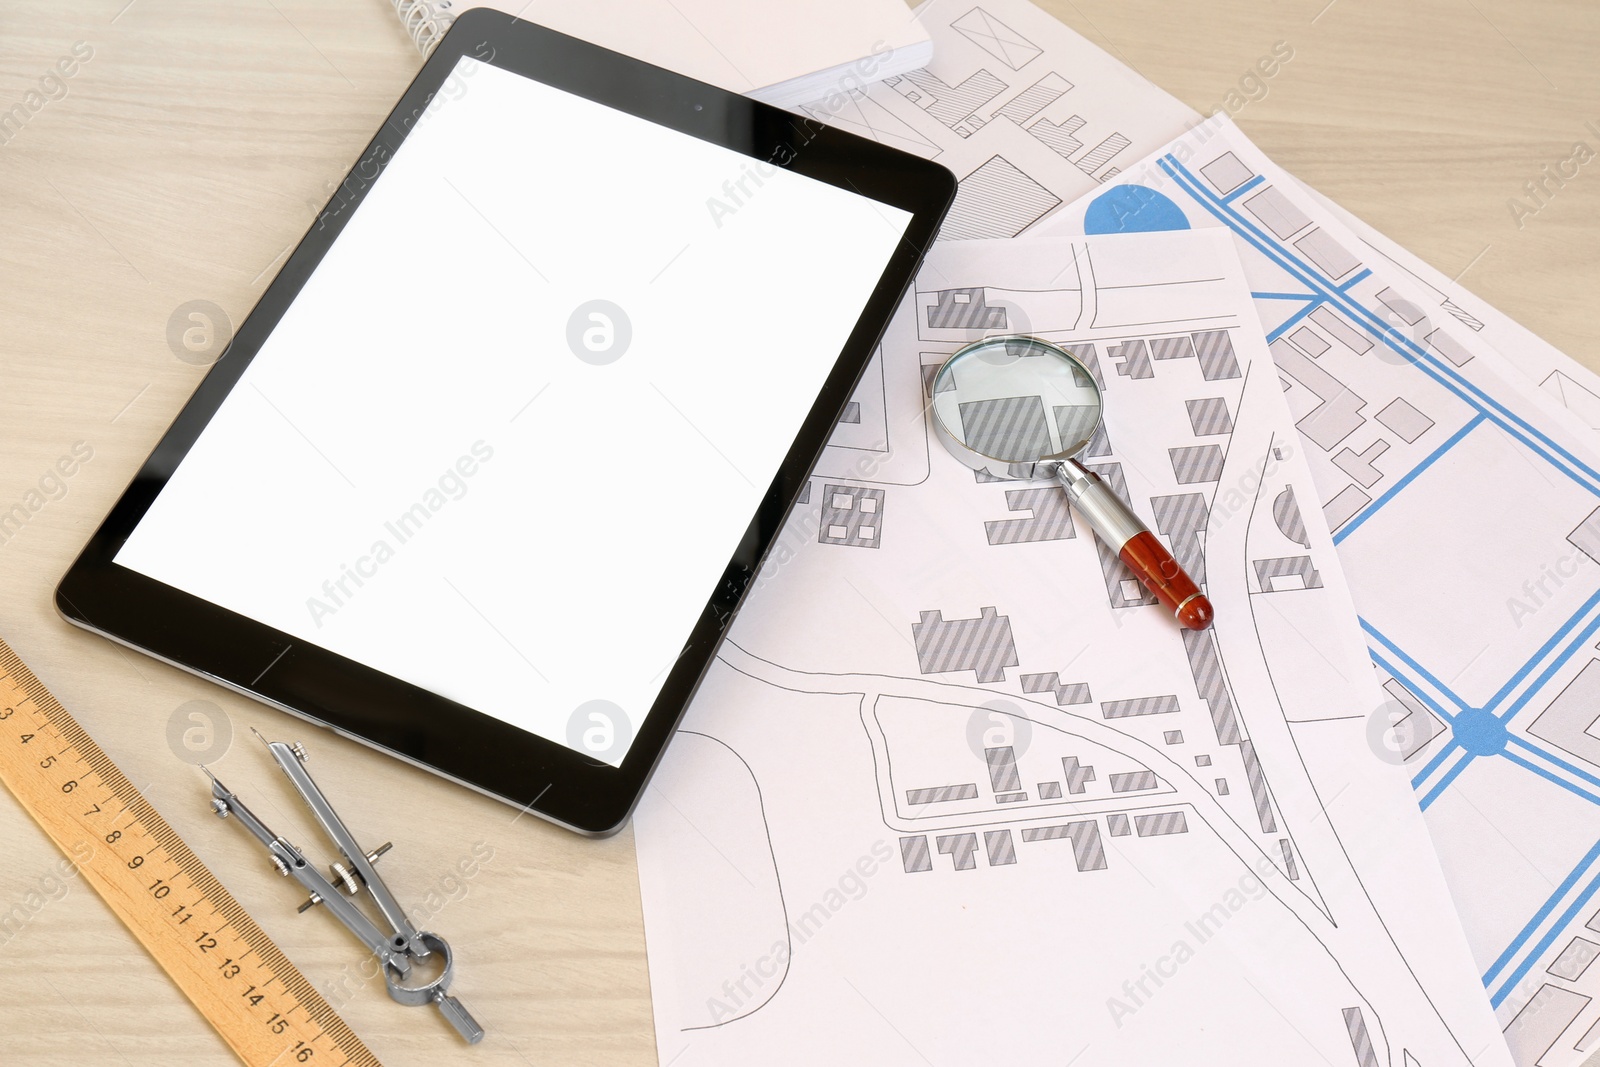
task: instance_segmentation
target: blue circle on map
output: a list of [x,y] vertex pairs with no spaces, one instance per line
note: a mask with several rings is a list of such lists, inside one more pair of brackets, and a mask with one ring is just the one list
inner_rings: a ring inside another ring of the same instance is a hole
[[1138,185],[1120,184],[1094,199],[1084,214],[1084,227],[1086,234],[1094,234],[1185,230],[1190,228],[1187,218],[1174,202],[1159,192]]
[[1497,755],[1504,751],[1509,741],[1509,733],[1504,722],[1487,709],[1477,708],[1463,711],[1453,720],[1452,730],[1454,739],[1469,753],[1479,756]]

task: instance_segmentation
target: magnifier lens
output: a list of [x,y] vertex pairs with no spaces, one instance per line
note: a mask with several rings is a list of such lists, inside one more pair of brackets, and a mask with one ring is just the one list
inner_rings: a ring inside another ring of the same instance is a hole
[[1085,445],[1101,419],[1101,397],[1093,379],[1084,366],[1059,349],[1030,338],[997,338],[991,343],[977,343],[947,361],[935,377],[932,401],[935,413],[945,430],[958,442],[980,455],[1007,463],[1029,463],[1044,457],[1075,453]]
[[1010,335],[977,342],[953,354],[934,375],[931,404],[942,442],[969,466],[1006,479],[1058,478],[1074,508],[1181,624],[1196,631],[1209,627],[1213,618],[1212,605],[1171,554],[1098,474],[1072,458],[1085,447],[1101,422],[1102,402],[1097,384],[1087,367],[1065,350],[1036,338]]

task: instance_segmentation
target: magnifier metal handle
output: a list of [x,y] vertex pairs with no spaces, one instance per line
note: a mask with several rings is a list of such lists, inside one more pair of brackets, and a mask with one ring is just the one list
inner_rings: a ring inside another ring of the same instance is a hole
[[1174,558],[1142,522],[1097,475],[1072,458],[1059,462],[1057,473],[1072,503],[1105,543],[1117,549],[1119,556],[1145,587],[1187,628],[1198,631],[1210,627],[1214,614],[1212,605]]

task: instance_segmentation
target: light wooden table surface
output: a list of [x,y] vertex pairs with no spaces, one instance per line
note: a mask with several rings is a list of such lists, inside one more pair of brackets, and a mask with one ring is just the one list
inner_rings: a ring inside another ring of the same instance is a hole
[[[236,738],[217,766],[254,797],[281,789],[274,772],[238,739],[254,724],[273,737],[313,734],[298,722],[65,625],[51,608],[52,587],[200,379],[203,370],[175,358],[165,335],[175,307],[204,298],[240,321],[421,62],[381,0],[0,0],[0,111],[17,101],[81,41],[93,52],[67,84],[0,152],[0,507],[13,503],[80,440],[94,450],[67,490],[0,548],[0,631],[321,989],[358,963],[351,940],[325,916],[296,917],[291,897],[246,836],[210,816],[199,771],[173,758],[168,723],[186,701],[208,700],[226,711]],[[1236,119],[1289,170],[1343,204],[1588,365],[1600,368],[1594,299],[1600,292],[1600,162],[1592,163],[1519,228],[1507,202],[1581,140],[1600,150],[1600,23],[1595,0],[1215,0],[1045,0],[1044,6],[1195,108],[1209,111],[1278,40],[1290,43],[1296,57]],[[585,841],[341,740],[314,733],[316,768],[362,839],[395,840],[387,877],[405,902],[451,893],[433,924],[458,948],[458,990],[492,1035],[470,1052],[436,1019],[392,1005],[375,983],[344,1004],[343,1015],[387,1064],[651,1063],[655,1061],[632,835]],[[0,1062],[213,1065],[232,1061],[224,1046],[91,891],[75,881],[0,949]],[[59,855],[8,795],[0,790],[0,913],[39,889]],[[494,857],[473,880],[451,883],[446,874],[480,841]],[[283,819],[306,844],[320,841],[287,804]]]

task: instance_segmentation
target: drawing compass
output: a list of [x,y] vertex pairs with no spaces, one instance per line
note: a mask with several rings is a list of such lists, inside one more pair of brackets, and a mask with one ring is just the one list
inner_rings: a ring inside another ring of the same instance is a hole
[[[485,1032],[458,999],[447,993],[454,972],[450,945],[440,936],[415,928],[375,868],[376,861],[392,846],[387,843],[370,852],[362,849],[305,768],[306,752],[300,743],[269,742],[253,728],[344,859],[330,865],[328,876],[308,861],[301,850],[268,827],[207,768],[202,768],[212,782],[212,808],[220,818],[236,817],[267,850],[278,873],[293,878],[311,894],[299,908],[301,912],[323,905],[379,960],[391,999],[409,1006],[434,1004],[467,1043],[477,1044]],[[438,954],[439,974],[430,981],[408,985],[415,964]],[[391,931],[387,935],[353,900],[365,888]]]

